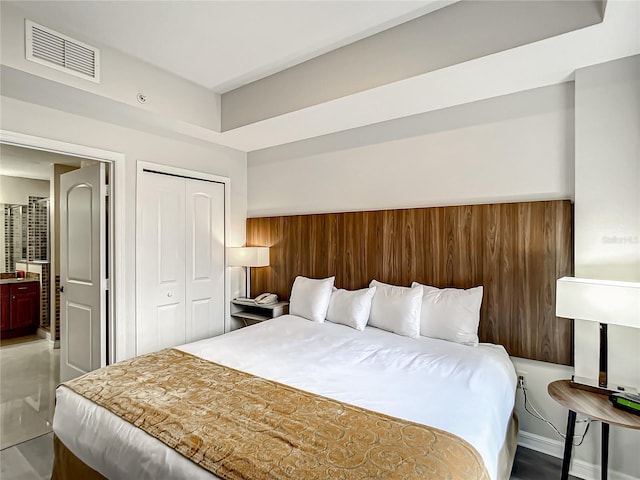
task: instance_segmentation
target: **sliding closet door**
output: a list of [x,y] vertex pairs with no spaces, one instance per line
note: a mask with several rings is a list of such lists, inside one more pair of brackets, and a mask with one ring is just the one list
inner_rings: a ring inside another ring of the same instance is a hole
[[186,200],[186,313],[186,341],[190,342],[224,333],[224,184],[188,179],[185,184]]
[[138,212],[137,219],[138,241],[137,252],[139,265],[138,272],[138,314],[136,334],[137,354],[142,354],[181,344],[186,342],[185,305],[185,179],[177,177],[145,172],[139,172],[138,185]]

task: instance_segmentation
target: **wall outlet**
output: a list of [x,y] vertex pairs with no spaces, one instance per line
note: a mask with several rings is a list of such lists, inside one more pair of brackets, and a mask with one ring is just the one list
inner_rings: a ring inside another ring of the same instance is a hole
[[525,387],[526,389],[525,378],[525,377],[523,373],[521,372],[519,373],[518,374],[518,388],[524,389]]

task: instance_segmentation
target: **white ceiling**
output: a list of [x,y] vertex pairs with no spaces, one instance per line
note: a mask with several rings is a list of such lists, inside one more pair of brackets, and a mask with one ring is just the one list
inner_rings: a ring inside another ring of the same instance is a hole
[[22,9],[43,16],[70,35],[74,32],[154,65],[219,93],[224,92],[284,69],[318,55],[363,38],[450,4],[456,0],[386,1],[182,1],[41,1],[17,2]]
[[[228,90],[394,25],[456,2],[450,0],[413,2],[389,1],[309,1],[277,2],[268,0],[260,2],[193,2],[133,1],[115,2],[86,1],[16,2],[22,10],[39,12],[38,17],[71,35],[76,33],[146,60],[183,77],[219,91]],[[576,69],[640,53],[640,0],[608,0],[603,22],[481,57],[263,120],[222,133],[117,102],[107,102],[105,98],[58,85],[60,91],[52,96],[53,87],[41,85],[45,80],[3,73],[3,90],[23,101],[30,101],[80,115],[87,114],[101,120],[169,135],[194,138],[249,152],[485,99],[572,80]]]

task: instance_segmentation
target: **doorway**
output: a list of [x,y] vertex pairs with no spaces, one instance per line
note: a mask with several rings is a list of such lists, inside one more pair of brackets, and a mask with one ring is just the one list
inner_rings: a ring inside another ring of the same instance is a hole
[[[38,199],[41,210],[47,207],[46,220],[46,236],[32,231],[26,236],[21,232],[22,239],[26,239],[26,248],[20,247],[19,258],[9,264],[6,260],[7,242],[0,246],[5,277],[22,277],[18,282],[36,283],[31,279],[38,278],[39,291],[37,296],[39,321],[46,317],[50,325],[39,323],[36,333],[22,332],[10,339],[8,335],[0,335],[0,390],[1,394],[0,409],[0,448],[4,449],[13,445],[50,432],[55,396],[55,388],[60,380],[60,339],[65,340],[60,331],[60,303],[56,280],[59,276],[60,240],[58,193],[60,176],[68,171],[77,170],[100,161],[94,158],[85,158],[61,152],[75,153],[73,145],[65,145],[64,149],[50,148],[59,142],[0,131],[0,172],[5,186],[15,181],[22,170],[23,179],[40,175],[39,181],[48,183],[47,202]],[[3,301],[2,310],[9,309],[15,305],[12,295],[8,302]],[[30,307],[16,310],[20,318],[24,318],[24,311],[30,311]],[[32,219],[26,221],[27,228],[34,226]],[[44,286],[45,280],[48,275],[49,286]],[[28,283],[20,283],[20,288],[25,288]],[[5,142],[7,138],[20,141]],[[105,254],[104,263],[110,262]],[[2,188],[3,195],[9,189]]]

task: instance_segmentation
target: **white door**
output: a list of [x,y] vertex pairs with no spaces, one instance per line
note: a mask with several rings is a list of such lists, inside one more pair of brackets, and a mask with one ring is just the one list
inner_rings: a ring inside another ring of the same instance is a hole
[[187,179],[185,183],[186,193],[186,290],[186,341],[190,342],[224,333],[224,184]]
[[60,375],[62,382],[106,365],[107,360],[106,311],[106,197],[105,164],[99,163],[61,175],[60,180],[60,257],[61,293],[60,297],[61,337]]
[[149,172],[140,170],[138,181],[138,314],[136,333],[136,353],[142,354],[224,333],[224,185],[219,183],[188,179],[183,177]]
[[155,173],[142,172],[138,182],[138,227],[139,233],[137,250],[139,258],[139,292],[138,305],[139,315],[136,336],[136,354],[143,354],[186,342],[185,313],[185,200],[184,179]]

